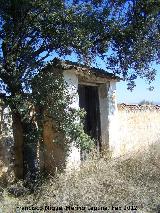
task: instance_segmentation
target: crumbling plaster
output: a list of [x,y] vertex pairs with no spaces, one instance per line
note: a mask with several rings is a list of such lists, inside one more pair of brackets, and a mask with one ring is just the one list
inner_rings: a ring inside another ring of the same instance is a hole
[[[100,143],[97,149],[108,150],[112,151],[114,155],[117,150],[118,150],[116,146],[118,145],[117,142],[117,136],[116,132],[117,126],[117,112],[116,91],[116,81],[114,80],[109,80],[101,78],[99,78],[95,80],[94,76],[91,75],[86,77],[82,74],[80,75],[73,70],[69,70],[68,72],[67,69],[64,73],[64,79],[68,86],[68,90],[72,97],[73,97],[73,101],[71,105],[71,107],[78,109],[79,107],[78,86],[78,84],[95,85],[99,86],[98,87],[99,94],[100,114],[101,138],[101,146],[100,148]],[[68,168],[72,165],[79,165],[80,163],[80,150],[77,148],[72,144],[70,148],[70,153],[68,157],[67,162]]]
[[[79,105],[78,86],[80,84],[93,85],[98,87],[99,96],[100,112],[101,139],[101,147],[99,143],[98,149],[109,149],[113,151],[116,150],[117,143],[116,134],[116,128],[117,124],[116,117],[117,113],[116,98],[116,80],[98,77],[93,74],[89,75],[82,74],[81,72],[77,72],[73,69],[71,70],[67,70],[63,71],[64,80],[67,85],[67,91],[71,95],[72,99],[72,104],[71,102],[70,107],[75,109],[79,109]],[[68,155],[66,155],[65,151],[62,145],[55,143],[55,138],[58,137],[52,121],[46,121],[44,126],[43,133],[44,151],[42,160],[45,168],[49,173],[55,172],[55,169],[59,170],[61,168],[65,167],[67,171],[74,168],[76,169],[79,168],[81,161],[81,157],[80,150],[73,142],[68,149],[70,150]],[[75,122],[79,122],[78,118]]]

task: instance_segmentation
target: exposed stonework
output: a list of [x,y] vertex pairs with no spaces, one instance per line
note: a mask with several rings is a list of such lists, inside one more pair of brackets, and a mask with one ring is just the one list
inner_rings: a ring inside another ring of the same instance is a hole
[[[83,85],[92,87],[92,86],[96,87],[97,95],[99,101],[100,121],[100,140],[96,144],[98,150],[110,148],[113,152],[116,148],[117,144],[116,136],[115,134],[117,121],[116,120],[117,111],[116,100],[116,82],[120,80],[119,78],[112,74],[108,73],[103,70],[94,68],[90,68],[76,63],[56,61],[56,59],[53,64],[53,69],[57,69],[61,72],[63,72],[64,80],[67,84],[67,89],[72,98],[72,102],[69,107],[76,109],[79,109],[79,103],[78,86]],[[57,131],[54,124],[54,121],[51,121],[48,117],[43,123],[43,146],[37,155],[40,159],[40,163],[45,169],[48,173],[55,174],[56,170],[60,170],[65,167],[67,171],[73,168],[79,168],[81,160],[80,148],[77,148],[73,143],[68,147],[69,151],[67,154],[63,142],[63,136],[59,133]],[[17,148],[15,146],[15,153],[22,153],[20,152],[16,152]],[[19,165],[17,161],[17,168],[20,168],[20,163]],[[79,122],[78,119],[74,122]],[[2,150],[6,149],[3,146]],[[59,142],[57,144],[57,137]],[[3,161],[5,158],[3,155]],[[23,163],[21,161],[21,166]]]
[[[44,120],[43,133],[43,143],[44,147],[43,152],[44,150],[43,156],[43,160],[41,157],[40,161],[43,161],[45,171],[50,174],[54,174],[57,170],[60,171],[63,169],[64,169],[65,163],[65,150],[63,144],[63,137],[59,134],[57,132],[53,121],[52,121],[48,119],[45,122]],[[57,139],[58,137],[58,141],[57,143]],[[60,139],[61,137],[61,141]]]
[[[116,79],[114,75],[107,73],[105,73],[100,70],[100,75],[97,76],[95,73],[96,70],[89,70],[88,68],[75,65],[75,64],[62,63],[62,67],[60,65],[56,65],[56,68],[62,68],[63,72],[64,80],[67,84],[67,89],[72,98],[72,102],[70,107],[75,109],[79,109],[79,104],[78,85],[80,84],[93,86],[97,86],[99,95],[100,108],[101,136],[101,144],[103,148],[107,149],[113,145],[115,140],[115,133],[114,135],[115,127],[115,115],[117,110],[116,103],[116,95],[115,93],[116,89],[115,84],[116,86]],[[48,172],[51,173],[57,169],[58,170],[65,167],[67,171],[74,168],[78,168],[80,166],[81,158],[80,149],[75,146],[74,143],[70,145],[68,154],[62,145],[64,143],[60,144],[56,143],[56,139],[57,135],[56,129],[54,128],[53,121],[46,121],[44,124],[43,134],[44,152],[44,165]],[[100,149],[99,143],[97,148]],[[78,120],[74,122],[79,122]]]
[[160,105],[150,105],[146,104],[148,105],[142,104],[144,105],[134,104],[129,104],[121,103],[123,104],[118,104],[118,109],[119,111],[124,110],[129,112],[132,111],[145,111],[150,110],[148,111],[153,111],[157,110],[160,111]]

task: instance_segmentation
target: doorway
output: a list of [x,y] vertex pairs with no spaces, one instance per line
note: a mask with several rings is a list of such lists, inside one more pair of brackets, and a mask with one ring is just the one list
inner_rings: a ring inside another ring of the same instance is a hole
[[84,109],[86,111],[86,115],[84,119],[84,129],[85,133],[89,135],[93,140],[94,138],[97,148],[100,148],[100,114],[99,103],[98,86],[79,85],[78,89],[79,97],[79,107]]

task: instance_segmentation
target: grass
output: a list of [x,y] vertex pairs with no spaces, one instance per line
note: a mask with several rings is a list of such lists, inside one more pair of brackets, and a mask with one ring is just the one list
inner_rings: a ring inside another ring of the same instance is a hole
[[[113,212],[117,213],[122,212],[151,213],[158,212],[160,201],[160,144],[151,145],[149,150],[144,153],[140,152],[128,157],[124,156],[116,159],[108,159],[104,157],[101,158],[97,155],[92,156],[85,162],[83,164],[80,171],[73,171],[69,174],[57,174],[56,177],[51,177],[43,183],[43,185],[37,189],[36,193],[16,198],[8,194],[6,189],[3,191],[0,212],[8,213],[17,212],[44,212],[37,210],[22,210],[22,207],[35,208],[49,206],[45,208],[53,208],[52,211],[48,209],[46,212]],[[125,206],[133,206],[137,206],[137,211],[132,211],[124,210]],[[55,211],[53,207],[61,207],[62,205],[63,210]],[[71,207],[75,207],[74,210],[69,208]],[[119,211],[114,209],[119,207]],[[109,210],[104,209],[108,206]],[[67,211],[63,211],[67,207]],[[99,211],[96,207],[100,207]]]

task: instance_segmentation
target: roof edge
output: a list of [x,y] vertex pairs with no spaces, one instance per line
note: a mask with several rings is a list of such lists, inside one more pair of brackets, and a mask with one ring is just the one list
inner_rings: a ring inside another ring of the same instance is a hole
[[58,58],[54,58],[51,62],[51,66],[52,65],[58,68],[58,67],[64,69],[62,70],[67,70],[76,69],[76,70],[85,72],[86,71],[94,73],[97,77],[100,77],[109,79],[119,81],[123,79],[119,77],[112,73],[110,73],[106,71],[103,69],[98,68],[94,67],[92,67],[78,63],[79,62],[74,62],[67,60],[65,60],[65,61]]

